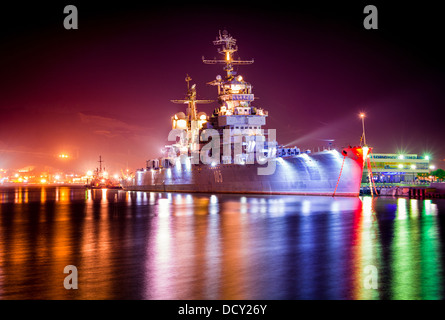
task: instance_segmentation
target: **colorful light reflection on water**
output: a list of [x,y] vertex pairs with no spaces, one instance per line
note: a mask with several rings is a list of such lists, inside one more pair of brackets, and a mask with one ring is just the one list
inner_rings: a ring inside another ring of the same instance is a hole
[[[401,198],[338,198],[324,197],[184,194],[129,192],[118,190],[86,190],[82,188],[54,187],[19,187],[0,189],[0,299],[440,299],[444,299],[443,256],[445,199],[422,200]],[[65,265],[76,265],[79,273],[78,290],[66,290],[63,285]],[[378,289],[367,289],[367,266],[375,266],[378,277]]]

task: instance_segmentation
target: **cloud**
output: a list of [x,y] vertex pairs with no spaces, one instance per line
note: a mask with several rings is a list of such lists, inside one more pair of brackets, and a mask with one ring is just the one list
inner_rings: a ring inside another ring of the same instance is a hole
[[94,129],[93,132],[95,134],[104,136],[110,138],[114,138],[118,136],[134,137],[139,135],[143,135],[148,129],[148,128],[136,125],[129,124],[121,120],[113,118],[95,115],[90,115],[83,113],[78,113],[79,116],[82,123],[92,125]]
[[114,134],[107,130],[95,130],[94,133],[98,135],[102,135],[106,137],[112,138],[117,136],[117,134]]

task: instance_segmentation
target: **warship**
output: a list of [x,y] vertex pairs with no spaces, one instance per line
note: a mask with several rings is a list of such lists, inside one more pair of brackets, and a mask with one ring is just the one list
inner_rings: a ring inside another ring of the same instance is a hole
[[211,100],[197,100],[196,85],[190,85],[191,77],[186,76],[187,94],[185,99],[170,101],[187,105],[185,112],[178,112],[171,118],[172,128],[167,139],[173,143],[165,146],[162,156],[146,161],[145,168],[137,169],[132,176],[125,177],[122,183],[124,189],[135,191],[221,193],[321,195],[332,196],[358,196],[365,160],[370,150],[365,146],[348,146],[340,149],[328,148],[318,152],[280,145],[275,141],[276,133],[274,129],[264,129],[269,112],[257,106],[251,84],[247,82],[234,70],[234,66],[253,64],[254,60],[244,60],[234,58],[238,48],[236,41],[227,31],[222,31],[213,43],[224,58],[209,60],[202,58],[204,64],[222,64],[225,76],[218,75],[215,80],[207,83],[217,88],[217,106],[210,116],[203,112],[198,112],[197,105],[215,102]]

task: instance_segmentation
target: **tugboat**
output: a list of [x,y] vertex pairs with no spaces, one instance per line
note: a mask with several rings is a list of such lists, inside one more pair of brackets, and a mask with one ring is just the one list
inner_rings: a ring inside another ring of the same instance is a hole
[[253,64],[253,60],[235,59],[234,55],[239,50],[235,40],[226,30],[213,42],[224,59],[203,60],[204,64],[223,64],[226,74],[224,78],[219,75],[208,84],[217,87],[217,106],[211,115],[197,111],[197,104],[213,102],[209,100],[197,100],[196,85],[190,86],[191,77],[187,76],[187,94],[184,100],[172,100],[172,102],[186,104],[186,112],[178,112],[172,118],[172,127],[167,140],[175,142],[165,146],[163,157],[146,161],[146,168],[136,170],[135,175],[122,181],[125,190],[168,192],[238,193],[348,196],[358,196],[364,165],[369,149],[365,146],[348,146],[339,150],[329,148],[318,152],[280,145],[275,141],[276,132],[272,129],[266,130],[262,128],[266,123],[268,111],[256,106],[252,85],[234,70],[233,66]]
[[86,188],[93,189],[122,189],[122,186],[120,184],[115,182],[108,177],[108,173],[105,170],[105,166],[103,169],[102,166],[103,161],[100,155],[99,158],[99,166],[94,172],[91,178],[87,180],[87,184],[85,186]]

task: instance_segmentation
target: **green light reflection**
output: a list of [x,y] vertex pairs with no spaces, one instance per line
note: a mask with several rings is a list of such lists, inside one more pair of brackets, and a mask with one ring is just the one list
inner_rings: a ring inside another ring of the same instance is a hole
[[439,239],[437,216],[437,206],[431,202],[433,200],[423,200],[421,235],[420,249],[421,253],[421,263],[420,267],[421,271],[421,289],[422,299],[431,300],[441,299],[441,289],[439,285],[442,281],[441,276],[441,263],[440,259],[441,245]]
[[[429,299],[440,299],[440,285],[441,281],[440,276],[441,271],[440,268],[440,244],[438,240],[438,231],[436,218],[437,208],[431,202],[431,200],[423,200],[399,198],[397,201],[397,207],[396,218],[394,221],[394,238],[391,249],[392,253],[391,270],[392,268],[391,294],[391,299],[400,300]],[[418,215],[421,210],[421,216]]]

